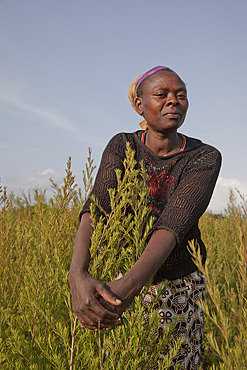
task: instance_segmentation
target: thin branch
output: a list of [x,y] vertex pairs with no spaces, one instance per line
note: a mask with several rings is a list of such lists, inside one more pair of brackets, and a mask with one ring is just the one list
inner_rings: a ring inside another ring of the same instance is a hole
[[70,347],[71,352],[70,361],[70,370],[72,370],[73,366],[73,359],[74,345],[75,335],[76,329],[77,319],[77,315],[74,320],[72,335],[71,348]]

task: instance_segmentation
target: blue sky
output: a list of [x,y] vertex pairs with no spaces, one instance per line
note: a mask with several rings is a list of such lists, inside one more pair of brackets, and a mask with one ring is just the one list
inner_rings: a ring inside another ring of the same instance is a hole
[[200,0],[178,0],[173,2],[165,0],[147,1],[85,0],[0,0],[0,120],[1,124],[0,147],[0,185],[17,194],[34,186],[50,189],[49,180],[50,176],[59,183],[64,175],[67,158],[72,155],[72,169],[79,184],[87,155],[87,149],[90,145],[97,167],[105,145],[114,134],[122,131],[131,132],[138,129],[139,117],[130,105],[127,96],[130,83],[135,76],[156,65],[166,65],[178,72],[187,85],[190,106],[186,120],[179,132],[198,138],[217,147],[223,154],[223,165],[210,208],[214,212],[223,211],[227,203],[229,187],[237,187],[245,196],[247,192],[246,155],[247,124],[246,119],[247,71],[247,2],[243,0]]

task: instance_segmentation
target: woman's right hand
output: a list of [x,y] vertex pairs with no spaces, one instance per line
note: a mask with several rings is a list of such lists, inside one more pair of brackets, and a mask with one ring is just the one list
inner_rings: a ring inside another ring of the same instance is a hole
[[121,301],[114,295],[106,285],[91,277],[86,271],[74,272],[70,271],[69,276],[69,280],[72,296],[72,306],[75,313],[83,326],[93,330],[97,330],[100,322],[100,327],[110,328],[114,325],[119,323],[119,315],[109,311],[100,304],[99,299],[101,296],[104,301],[117,306],[121,305]]

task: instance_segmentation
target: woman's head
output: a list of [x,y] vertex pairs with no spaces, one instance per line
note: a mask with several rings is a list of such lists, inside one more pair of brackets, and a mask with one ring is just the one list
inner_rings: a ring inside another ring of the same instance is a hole
[[181,126],[185,118],[188,106],[187,93],[185,84],[177,74],[168,67],[160,66],[153,68],[134,79],[129,89],[129,98],[132,106],[136,111],[139,114],[146,119],[140,123],[142,129],[153,128],[157,131],[177,128]]
[[140,96],[142,94],[142,90],[144,82],[147,78],[160,70],[165,70],[171,72],[175,72],[170,69],[170,68],[163,66],[157,66],[147,71],[138,77],[137,76],[136,83],[136,92],[137,96]]

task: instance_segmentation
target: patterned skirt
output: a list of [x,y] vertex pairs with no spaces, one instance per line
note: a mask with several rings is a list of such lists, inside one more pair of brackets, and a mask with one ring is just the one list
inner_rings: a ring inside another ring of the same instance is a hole
[[[185,277],[170,281],[161,293],[159,293],[160,298],[155,306],[157,313],[160,317],[158,334],[160,337],[170,323],[176,320],[176,326],[172,336],[173,341],[180,337],[183,341],[178,353],[172,360],[173,366],[169,369],[198,369],[201,352],[201,348],[203,335],[204,317],[202,309],[197,304],[197,300],[204,300],[206,284],[203,274],[198,270]],[[147,294],[144,298],[144,305],[147,309],[155,298],[160,284],[151,286]],[[160,355],[160,359],[164,358],[169,352],[172,345],[172,342],[164,347]]]

